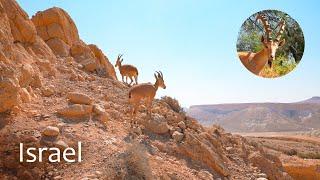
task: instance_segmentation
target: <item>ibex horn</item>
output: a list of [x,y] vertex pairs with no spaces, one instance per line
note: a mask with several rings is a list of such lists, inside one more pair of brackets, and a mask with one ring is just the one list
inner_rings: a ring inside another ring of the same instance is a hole
[[161,77],[159,72],[157,71],[156,71],[158,79],[160,77]]
[[284,32],[285,28],[285,21],[283,20],[281,20],[279,24],[278,23],[277,28],[279,25],[280,28],[278,34],[277,32],[276,40],[279,41],[280,41],[281,37],[281,36]]
[[160,74],[163,79],[163,74],[160,70]]
[[256,19],[257,20],[261,20],[262,23],[264,27],[267,40],[270,41],[271,39],[271,35],[272,29],[271,31],[270,25],[266,17],[264,16],[266,15],[260,14],[259,14]]

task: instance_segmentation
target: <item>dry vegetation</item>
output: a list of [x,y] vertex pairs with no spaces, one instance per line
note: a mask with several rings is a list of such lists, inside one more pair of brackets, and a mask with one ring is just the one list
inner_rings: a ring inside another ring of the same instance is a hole
[[306,136],[300,136],[290,135],[275,137],[262,137],[262,134],[260,133],[260,137],[247,137],[249,143],[255,146],[261,146],[268,151],[272,151],[277,154],[284,165],[284,167],[289,174],[295,179],[299,180],[304,179],[316,180],[320,178],[320,151],[319,153],[320,145],[320,140],[315,138],[310,138]]

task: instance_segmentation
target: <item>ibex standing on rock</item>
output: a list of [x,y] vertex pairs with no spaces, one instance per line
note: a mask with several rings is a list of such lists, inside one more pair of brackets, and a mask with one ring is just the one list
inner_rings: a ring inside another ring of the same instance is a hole
[[250,52],[238,52],[238,55],[245,67],[253,73],[257,75],[259,75],[262,70],[267,63],[271,68],[272,66],[272,61],[275,60],[275,57],[277,49],[285,44],[285,39],[281,40],[281,37],[284,31],[285,26],[285,22],[282,20],[275,28],[279,27],[280,29],[276,36],[276,40],[272,40],[271,35],[272,29],[271,31],[270,25],[267,19],[264,15],[259,14],[256,19],[261,21],[263,24],[265,31],[266,38],[262,34],[261,41],[264,45],[262,50],[256,53]]
[[131,87],[131,89],[129,91],[129,103],[133,106],[132,115],[134,115],[135,114],[137,110],[141,100],[144,100],[148,111],[149,115],[151,115],[152,102],[155,96],[158,89],[158,87],[163,87],[161,88],[166,89],[166,86],[163,79],[163,75],[161,71],[159,72],[156,73],[158,74],[154,74],[156,81],[154,84],[148,83],[141,84]]
[[[133,76],[135,80],[135,84],[138,84],[138,71],[136,67],[132,65],[122,65],[123,60],[122,55],[118,55],[117,60],[115,66],[116,67],[118,67],[121,75],[122,77],[122,82],[129,84],[128,83],[128,76],[130,79],[131,80],[129,85],[131,85],[133,81]],[[126,77],[126,82],[124,82],[124,77]]]

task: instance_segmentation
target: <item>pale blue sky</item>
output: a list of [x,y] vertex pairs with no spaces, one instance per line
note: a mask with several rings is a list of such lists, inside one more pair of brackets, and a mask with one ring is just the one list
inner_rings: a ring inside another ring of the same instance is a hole
[[[206,0],[117,0],[111,1],[105,0],[18,0],[19,4],[26,10],[30,17],[38,11],[55,6],[65,9],[75,21],[81,38],[87,43],[97,44],[105,53],[113,64],[118,53],[124,53],[124,62],[136,65],[140,69],[139,82],[154,82],[153,71],[162,69],[167,89],[158,91],[158,96],[169,95],[176,98],[185,106],[197,104],[208,104],[242,102],[291,102],[320,95],[320,63],[319,59],[320,35],[320,2],[315,0],[305,1],[271,0],[239,0],[235,1],[227,0],[220,1]],[[304,32],[306,44],[303,59],[296,69],[287,75],[276,79],[266,79],[253,75],[243,67],[236,54],[236,42],[239,29],[244,20],[254,13],[266,9],[276,9],[286,12],[299,23]]]

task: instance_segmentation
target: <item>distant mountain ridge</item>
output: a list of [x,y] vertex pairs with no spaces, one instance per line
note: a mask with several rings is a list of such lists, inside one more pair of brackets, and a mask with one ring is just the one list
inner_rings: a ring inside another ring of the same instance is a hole
[[320,97],[319,96],[315,96],[311,98],[303,101],[297,103],[309,103],[320,104]]
[[201,124],[205,125],[218,124],[229,131],[236,132],[256,132],[279,131],[301,131],[310,130],[316,128],[320,128],[320,97],[312,97],[312,98],[302,101],[294,103],[249,103],[227,104],[205,105],[198,105],[192,106],[188,109],[187,114],[192,117],[198,119]]

